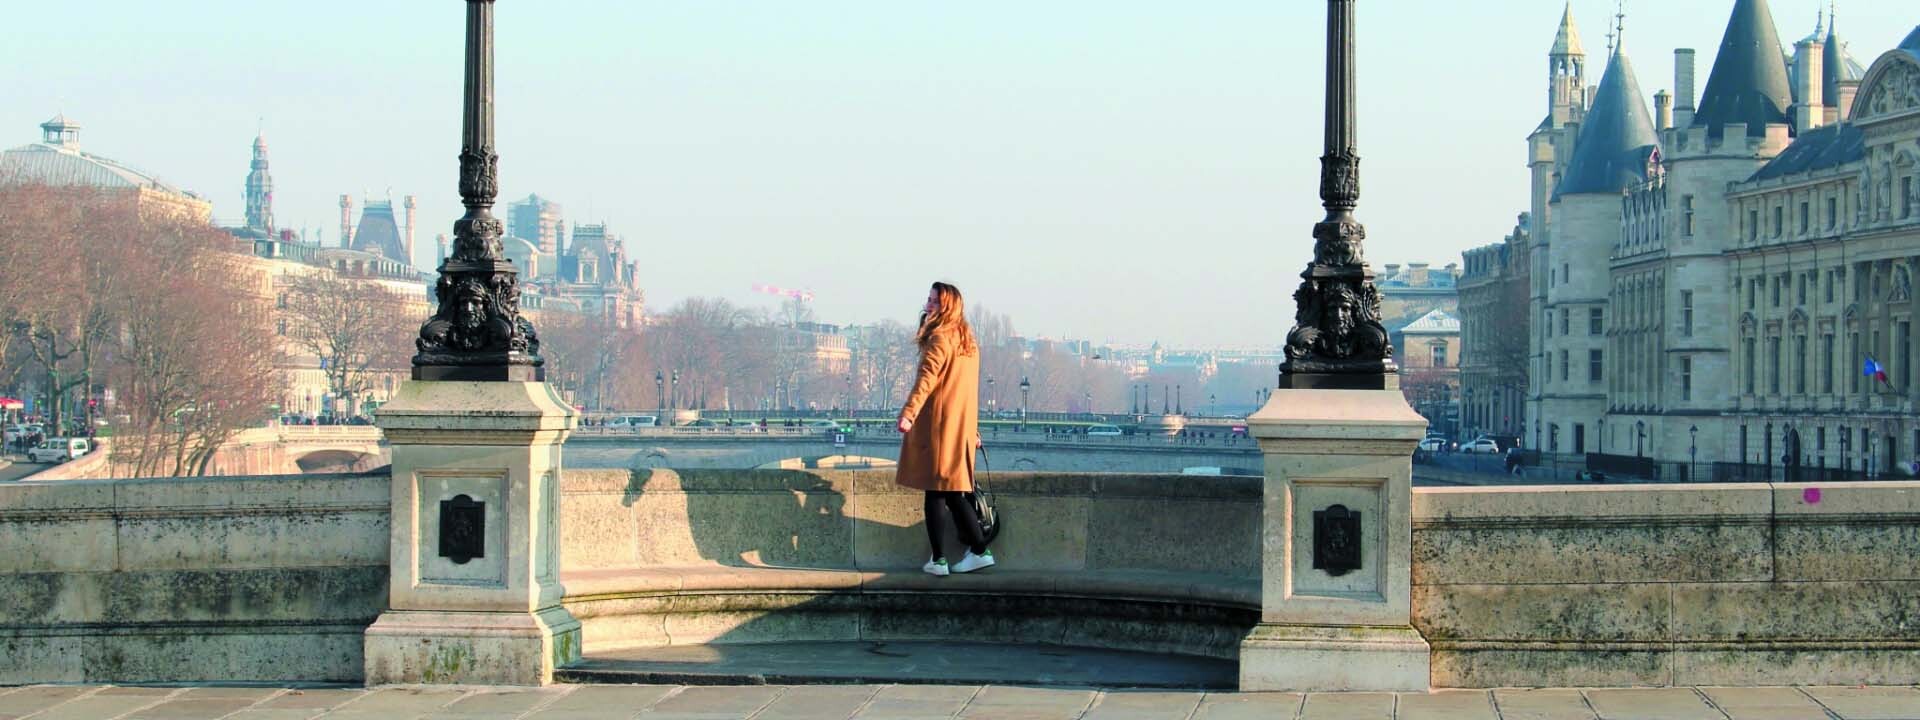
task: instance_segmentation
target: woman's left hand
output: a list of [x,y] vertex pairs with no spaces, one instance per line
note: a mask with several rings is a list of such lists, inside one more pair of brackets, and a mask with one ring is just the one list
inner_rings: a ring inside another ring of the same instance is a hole
[[903,433],[909,433],[913,426],[913,420],[906,417],[902,417],[898,420],[897,427],[898,432]]

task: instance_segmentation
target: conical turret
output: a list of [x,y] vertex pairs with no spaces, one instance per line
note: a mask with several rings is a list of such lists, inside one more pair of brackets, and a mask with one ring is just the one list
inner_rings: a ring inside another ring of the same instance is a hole
[[1562,176],[1555,195],[1590,193],[1613,193],[1646,179],[1648,157],[1657,147],[1657,134],[1645,104],[1631,63],[1622,50],[1612,56],[1576,141],[1573,155]]
[[1789,108],[1792,103],[1792,94],[1783,53],[1776,28],[1765,0],[1736,0],[1735,4],[1694,121],[1694,127],[1706,127],[1710,136],[1719,136],[1728,124],[1746,124],[1748,136],[1763,137],[1767,124],[1790,124]]

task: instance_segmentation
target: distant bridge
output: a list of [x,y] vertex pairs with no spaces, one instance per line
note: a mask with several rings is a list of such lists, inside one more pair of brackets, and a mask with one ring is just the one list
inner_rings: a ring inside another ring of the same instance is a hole
[[[566,466],[576,468],[622,468],[645,467],[728,469],[806,465],[822,459],[865,458],[888,462],[897,461],[901,436],[887,428],[865,428],[845,436],[840,444],[822,428],[666,428],[635,431],[588,428],[575,433],[566,444]],[[982,436],[994,471],[1169,473],[1195,472],[1235,475],[1262,475],[1262,458],[1255,441],[1245,438],[1182,439],[1162,436],[1127,436],[1109,437],[1066,434],[990,432]]]

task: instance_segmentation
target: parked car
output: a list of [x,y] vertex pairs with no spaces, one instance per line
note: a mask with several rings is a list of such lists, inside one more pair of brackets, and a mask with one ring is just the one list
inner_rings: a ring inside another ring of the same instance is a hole
[[1502,450],[1497,442],[1490,438],[1482,437],[1472,441],[1460,449],[1463,453],[1483,454],[1500,454]]
[[1426,452],[1441,452],[1446,450],[1448,446],[1448,440],[1440,437],[1427,437],[1421,441],[1417,446],[1418,450]]
[[1109,437],[1115,437],[1120,436],[1124,433],[1121,428],[1115,425],[1105,424],[1091,425],[1085,432],[1086,436]]
[[34,434],[43,432],[43,427],[38,424],[17,424],[8,427],[4,432],[4,440],[8,442],[18,441],[20,438],[29,437]]
[[44,441],[39,445],[27,451],[29,462],[42,463],[61,463],[83,456],[91,451],[91,444],[86,438],[51,438]]
[[605,423],[605,427],[624,429],[649,428],[658,426],[658,417],[654,415],[630,415],[626,416],[618,416],[611,418]]

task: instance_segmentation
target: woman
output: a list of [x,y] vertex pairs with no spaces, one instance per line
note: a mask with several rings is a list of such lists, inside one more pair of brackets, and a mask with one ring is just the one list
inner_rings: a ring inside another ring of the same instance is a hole
[[[935,283],[929,293],[915,338],[921,353],[917,379],[896,424],[903,437],[896,479],[899,485],[924,491],[926,522],[932,553],[922,570],[936,576],[967,572],[995,565],[979,519],[965,494],[973,490],[974,451],[981,445],[978,433],[978,398],[979,348],[965,317],[961,292],[951,284]],[[946,531],[946,514],[957,526],[958,537],[969,549],[959,561],[950,565],[940,550]]]

